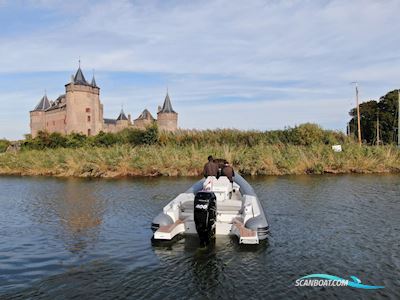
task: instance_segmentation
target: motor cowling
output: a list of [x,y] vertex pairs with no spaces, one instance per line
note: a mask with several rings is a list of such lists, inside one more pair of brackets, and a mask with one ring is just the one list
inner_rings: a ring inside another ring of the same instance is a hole
[[216,195],[212,192],[200,191],[195,195],[194,204],[194,220],[197,232],[202,246],[205,246],[209,244],[211,239],[215,234],[216,210]]

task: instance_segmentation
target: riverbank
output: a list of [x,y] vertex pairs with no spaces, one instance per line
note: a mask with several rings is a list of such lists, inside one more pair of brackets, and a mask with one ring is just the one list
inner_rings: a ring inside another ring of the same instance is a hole
[[141,146],[117,145],[105,147],[60,148],[54,149],[32,150],[24,150],[17,153],[4,153],[0,155],[0,175],[32,175],[69,177],[103,177],[108,178],[130,176],[201,176],[204,164],[208,155],[212,154],[216,157],[223,157],[233,164],[234,169],[245,175],[282,175],[340,173],[400,173],[400,151],[394,146],[359,146],[352,143],[343,146],[343,152],[337,153],[332,151],[331,146],[327,145],[317,145],[303,146],[283,144],[270,145],[266,144],[259,144],[251,147],[242,145],[236,147],[231,145],[215,146],[175,146],[145,145]]

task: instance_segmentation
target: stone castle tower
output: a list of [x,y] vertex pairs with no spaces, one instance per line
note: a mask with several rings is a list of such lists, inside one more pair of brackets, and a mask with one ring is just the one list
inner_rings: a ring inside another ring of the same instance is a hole
[[65,132],[68,134],[74,132],[79,132],[86,133],[88,136],[97,134],[103,130],[103,106],[100,101],[99,94],[100,96],[100,89],[96,84],[94,76],[90,85],[86,80],[84,76],[80,67],[79,66],[73,81],[65,85],[66,91],[65,97],[66,107],[66,113]]
[[177,129],[177,119],[178,115],[172,108],[171,102],[168,93],[168,91],[162,108],[157,112],[157,121],[146,108],[137,119],[135,119],[132,125],[130,114],[126,116],[122,109],[117,119],[109,119],[103,118],[103,105],[100,100],[100,89],[97,85],[93,75],[91,83],[87,82],[79,65],[79,67],[75,75],[71,77],[71,82],[65,85],[65,94],[61,95],[54,101],[50,101],[45,93],[34,109],[30,113],[30,125],[32,137],[36,137],[39,131],[45,131],[50,133],[57,132],[62,134],[79,133],[89,136],[96,135],[100,132],[117,132],[130,127],[135,127],[140,129],[144,129],[148,126],[156,122],[161,130],[173,131]]
[[99,99],[100,89],[96,84],[94,76],[90,85],[85,78],[80,67],[72,78],[71,82],[65,85],[65,94],[61,95],[54,101],[49,101],[45,94],[35,109],[30,112],[31,122],[30,124],[32,137],[35,137],[39,131],[46,131],[50,133],[57,132],[64,134],[69,134],[73,132],[81,133],[89,136],[97,134],[103,129],[103,106]]
[[177,113],[173,110],[170,98],[168,93],[168,91],[164,101],[163,107],[159,109],[158,113],[157,114],[157,123],[160,130],[174,131],[177,130],[178,113]]
[[31,134],[34,138],[40,130],[41,131],[45,130],[46,126],[45,117],[45,112],[50,106],[50,102],[48,99],[46,94],[45,94],[34,109],[34,110],[30,111],[30,122]]

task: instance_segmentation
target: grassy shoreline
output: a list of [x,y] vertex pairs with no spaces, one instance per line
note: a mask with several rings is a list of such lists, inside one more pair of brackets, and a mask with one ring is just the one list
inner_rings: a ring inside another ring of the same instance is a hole
[[200,146],[192,145],[181,146],[171,145],[144,145],[140,146],[116,145],[105,147],[62,148],[37,150],[24,150],[17,153],[6,153],[0,154],[0,175],[5,175],[77,177],[101,177],[108,178],[132,176],[198,176],[202,174],[203,166],[209,154],[225,158],[233,164],[235,170],[245,175],[281,175],[359,173],[400,173],[400,150],[393,146],[359,146],[353,143],[343,145],[343,152],[337,153],[332,151],[331,146],[321,144],[305,146],[285,144],[258,144],[253,146],[235,145],[204,145]]

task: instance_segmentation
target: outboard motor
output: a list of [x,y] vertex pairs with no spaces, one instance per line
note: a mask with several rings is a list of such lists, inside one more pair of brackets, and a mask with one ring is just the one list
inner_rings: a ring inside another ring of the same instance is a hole
[[205,191],[201,191],[196,194],[194,201],[194,220],[197,232],[199,236],[201,246],[205,246],[209,244],[211,238],[215,233],[216,211],[216,197],[214,193]]

